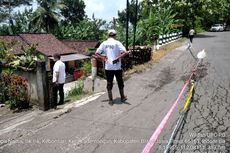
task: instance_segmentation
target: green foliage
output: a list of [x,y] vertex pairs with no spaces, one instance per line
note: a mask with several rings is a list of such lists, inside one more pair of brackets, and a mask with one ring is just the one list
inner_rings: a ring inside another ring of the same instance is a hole
[[13,43],[9,43],[4,41],[0,41],[0,59],[3,64],[7,64],[13,61],[16,57],[12,52],[13,48],[13,46],[16,44],[12,42]]
[[16,56],[16,60],[15,60],[10,63],[9,63],[12,67],[17,68],[25,68],[29,69],[33,68],[32,69],[36,67],[36,62],[40,60],[44,60],[44,56],[40,55],[37,54],[36,49],[37,45],[33,44],[28,47],[26,48],[22,47],[24,48],[22,48],[23,54],[24,55]]
[[[208,30],[212,24],[217,23],[223,23],[230,24],[230,11],[229,13],[230,5],[230,0],[195,0],[197,1],[181,0],[169,1],[161,0],[143,0],[141,3],[141,17],[139,25],[139,28],[145,29],[141,27],[149,27],[143,24],[147,24],[153,26],[158,25],[154,28],[154,31],[160,31],[154,34],[162,33],[166,33],[170,32],[174,30],[171,25],[181,25],[178,27],[182,27],[183,33],[187,36],[189,29],[192,28],[196,29],[198,31]],[[153,16],[155,19],[157,20],[153,20]],[[150,20],[154,21],[154,23],[150,21]],[[155,15],[150,15],[152,13]],[[151,29],[150,27],[146,29]],[[151,18],[148,16],[152,16]],[[157,26],[159,26],[159,30]],[[140,38],[143,39],[143,37]],[[148,31],[150,30],[145,30]]]
[[14,19],[15,21],[13,25],[14,33],[15,34],[19,33],[23,33],[34,32],[35,31],[35,27],[33,25],[31,21],[32,21],[34,15],[32,7],[31,9],[25,9],[25,11],[23,12],[19,12],[14,15]]
[[[137,20],[138,18],[136,33],[136,37],[135,44],[140,45],[152,45],[155,40],[157,39],[160,34],[164,34],[169,33],[173,31],[175,31],[175,25],[180,25],[181,21],[180,20],[175,18],[176,14],[173,11],[169,1],[153,0],[143,0],[138,7],[138,11]],[[119,40],[124,43],[125,41],[125,25],[126,15],[125,17],[126,10],[125,10],[119,13],[119,23],[116,29],[118,32],[118,37],[117,35],[118,40]],[[135,0],[131,0],[130,11],[130,17],[129,21],[133,24],[129,27],[129,46],[133,46],[133,34],[134,29],[133,25],[135,17]]]
[[9,66],[15,68],[25,68],[29,69],[37,67],[36,66],[36,61],[40,60],[44,60],[44,56],[37,54],[36,49],[37,45],[33,44],[29,46],[26,48],[22,47],[23,55],[15,55],[12,53],[13,49],[13,47],[16,43],[17,42],[7,43],[9,42],[0,41],[0,59],[3,64],[7,66]]
[[4,24],[0,26],[0,35],[6,35],[10,34],[9,31],[9,26],[5,24]]
[[171,8],[170,6],[164,7],[162,5],[160,9],[153,6],[152,8],[149,8],[149,5],[146,5],[147,9],[146,11],[144,7],[142,9],[142,14],[144,14],[147,12],[149,12],[148,16],[142,16],[141,20],[138,22],[137,27],[137,43],[146,45],[149,44],[153,44],[154,40],[159,37],[160,34],[164,34],[169,33],[175,30],[173,26],[176,24],[180,23],[178,19],[177,21],[175,18],[176,14],[173,13]]
[[102,38],[103,34],[104,31],[100,29],[105,25],[106,21],[99,19],[97,19],[93,18],[92,20],[86,19],[81,21],[77,24],[75,24],[61,25],[58,29],[56,33],[56,36],[60,39],[78,40],[99,40]]
[[229,24],[226,28],[226,31],[230,31],[230,25]]
[[204,14],[202,22],[205,26],[209,28],[212,24],[221,23],[227,23],[229,26],[230,22],[230,11],[229,13],[230,5],[230,1],[228,0],[212,0],[212,1],[208,3],[205,5]]
[[89,48],[86,50],[90,53],[95,53],[95,52],[97,48]]
[[173,12],[171,7],[166,7],[168,8],[162,8],[159,12],[158,17],[159,15],[158,23],[159,21],[160,34],[164,34],[169,33],[173,30],[172,27],[173,25],[178,23],[180,21],[175,19],[176,14],[174,13]]
[[84,84],[83,80],[79,80],[76,84],[75,82],[75,86],[68,92],[67,97],[72,97],[79,96],[83,94],[83,90]]
[[65,5],[65,6],[67,6],[62,9],[61,10],[61,15],[63,15],[64,19],[65,26],[67,24],[73,24],[78,23],[84,19],[85,15],[85,10],[84,12],[85,6],[85,4],[83,0],[61,0],[61,3]]
[[35,12],[32,22],[36,27],[36,31],[41,32],[45,32],[50,33],[48,32],[53,32],[57,25],[58,25],[59,13],[56,11],[59,9],[63,9],[65,6],[62,4],[58,3],[58,0],[37,0],[39,4],[39,6]]
[[[0,34],[14,34],[22,32],[41,32],[54,33],[59,39],[84,40],[105,40],[107,37],[104,30],[108,29],[105,21],[93,17],[92,21],[85,16],[84,8],[85,10],[85,2],[82,0],[37,0],[38,4],[38,9],[34,12],[32,10],[25,10],[25,12],[19,13],[12,15],[13,9],[17,6],[30,4],[31,0],[19,0],[15,1],[1,1],[0,14]],[[152,44],[155,36],[156,38],[159,34],[168,33],[177,30],[176,28],[182,28],[184,35],[187,36],[189,28],[193,28],[199,31],[208,30],[213,23],[222,23],[230,24],[230,0],[198,0],[194,1],[188,0],[177,0],[171,1],[167,0],[142,0],[138,6],[138,13],[137,17],[138,23],[137,29],[136,44]],[[126,8],[122,11],[118,12],[118,23],[116,28],[118,32],[118,39],[124,42],[125,36]],[[135,0],[131,0],[129,10],[130,14],[129,21],[131,23],[129,28],[129,44],[132,45],[133,33],[133,27],[136,16],[135,15]],[[181,26],[174,26],[179,25]]]
[[4,22],[6,20],[9,15],[8,13],[1,9],[0,10],[0,22]]
[[[118,40],[123,44],[125,44],[126,36],[126,30],[123,26],[119,24],[116,28],[117,34],[116,39]],[[128,42],[128,46],[132,46],[133,42],[133,26],[130,26],[129,28],[129,32],[128,36],[129,34]],[[107,38],[107,33],[105,36],[106,40]]]
[[195,28],[196,33],[200,33],[206,31],[202,28],[200,27],[196,27],[198,28]]
[[86,76],[90,75],[91,71],[91,65],[90,61],[85,61],[82,66],[81,69],[83,72],[85,76]]
[[6,73],[2,73],[1,75],[0,73],[0,83],[2,86],[0,93],[1,97],[0,98],[0,103],[6,103],[9,107],[10,109],[14,109],[19,108],[17,109],[27,108],[29,107],[29,103],[28,88],[28,83],[26,79],[20,76],[13,74]]
[[10,26],[6,24],[4,24],[1,26],[0,27],[0,34],[5,35],[13,34],[30,32],[34,32],[36,28],[35,27],[32,23],[31,21],[32,21],[34,13],[33,14],[33,9],[25,9],[25,11],[23,12],[18,12],[14,14],[14,20]]
[[4,22],[11,17],[11,12],[13,9],[14,8],[19,6],[23,4],[24,5],[31,5],[32,0],[1,0],[0,3],[0,22]]
[[160,28],[158,24],[157,25],[158,21],[157,14],[150,12],[150,13],[147,19],[143,19],[138,22],[137,27],[137,41],[138,41],[143,44],[145,45],[150,44],[152,44],[153,40],[153,36],[157,34],[158,35],[160,31]]
[[183,23],[184,27],[183,28],[184,34],[187,34],[190,28],[195,28],[208,30],[212,24],[217,23],[228,23],[229,25],[230,13],[229,11],[230,7],[229,0],[206,0],[186,1],[179,1],[179,0],[174,3],[172,3],[173,5],[173,12],[177,12],[176,18],[179,19],[183,19]]
[[[129,22],[133,25],[134,25],[136,18],[136,0],[131,0],[131,1],[129,5]],[[127,19],[126,12],[127,14],[127,9],[122,10],[124,11],[118,11],[118,20],[121,25],[125,26],[126,22],[126,17]],[[137,21],[139,20],[140,16],[139,17],[140,11],[140,4],[138,4],[137,13],[138,14],[137,17]]]
[[0,23],[4,23],[4,27],[3,24],[0,28],[0,34],[15,34],[14,23],[14,15],[12,13],[14,8],[19,6],[23,4],[24,5],[31,5],[31,1],[33,0],[6,0],[2,1],[2,0],[0,2]]

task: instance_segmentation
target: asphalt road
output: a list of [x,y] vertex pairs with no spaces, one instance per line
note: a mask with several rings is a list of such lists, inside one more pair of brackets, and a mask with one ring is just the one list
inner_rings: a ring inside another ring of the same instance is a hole
[[[125,90],[129,100],[125,103],[120,103],[117,87],[114,88],[115,105],[111,107],[107,103],[107,95],[103,95],[99,98],[83,106],[77,108],[73,108],[70,112],[55,118],[37,115],[37,118],[18,126],[9,132],[0,135],[0,152],[3,153],[140,153],[159,124],[177,97],[185,81],[191,73],[192,68],[196,62],[186,49],[186,46],[182,46],[167,55],[149,69],[141,73],[132,75],[130,79],[125,82]],[[206,48],[207,56],[199,68],[195,95],[185,122],[178,133],[170,152],[179,152],[183,153],[190,152],[218,152],[228,153],[230,149],[230,98],[229,94],[230,84],[230,73],[229,69],[230,61],[230,32],[222,32],[218,33],[203,33],[194,38],[193,48],[195,55],[200,49]],[[166,127],[151,152],[154,153],[162,153],[164,149],[178,118],[180,109],[182,108],[186,94],[182,100],[170,119]]]

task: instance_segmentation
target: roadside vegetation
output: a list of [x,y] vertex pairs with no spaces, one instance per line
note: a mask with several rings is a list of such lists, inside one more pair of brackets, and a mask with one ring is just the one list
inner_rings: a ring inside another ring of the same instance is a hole
[[[0,15],[0,35],[6,34],[29,33],[53,33],[58,39],[81,40],[94,40],[101,41],[105,39],[107,29],[110,28],[115,27],[118,32],[118,39],[125,43],[125,30],[127,9],[118,12],[118,18],[113,21],[113,17],[110,22],[97,18],[94,16],[88,17],[85,12],[85,4],[83,0],[36,0],[37,7],[36,10],[30,9],[25,9],[25,11],[19,12],[14,12],[13,10],[21,5],[28,6],[32,4],[34,0],[22,0],[18,1],[1,2]],[[194,28],[198,32],[208,31],[212,24],[219,23],[226,24],[226,26],[230,25],[230,15],[229,11],[230,7],[230,0],[198,0],[194,1],[182,0],[167,1],[163,0],[142,0],[136,7],[135,0],[129,0],[130,4],[128,9],[129,15],[128,22],[129,20],[129,46],[135,45],[153,45],[154,42],[160,35],[179,31],[183,31],[183,35],[187,36],[189,28]],[[136,36],[134,41],[134,31]]]
[[131,69],[130,69],[124,73],[124,79],[127,80],[131,74],[138,73],[140,73],[150,68],[162,58],[168,54],[168,53],[181,46],[188,40],[184,38],[180,39],[176,41],[165,45],[159,49],[160,50],[154,51],[152,52],[152,56],[150,61],[144,64],[132,66],[134,67]]
[[66,99],[65,102],[73,102],[82,98],[88,94],[83,91],[84,85],[84,80],[82,79],[80,80],[79,80],[76,82],[74,87],[69,90],[71,91],[68,91],[66,95]]
[[27,47],[28,48],[22,48],[22,54],[21,56],[15,55],[12,53],[13,47],[18,44],[16,44],[0,41],[0,60],[1,64],[0,69],[0,87],[1,85],[0,93],[0,104],[6,104],[9,108],[14,110],[16,109],[20,109],[29,108],[29,104],[28,85],[28,80],[25,78],[13,73],[17,69],[22,69],[26,71],[31,71],[35,69],[36,67],[36,61],[41,60],[44,58],[43,56],[36,54],[36,45],[32,45]]
[[84,82],[87,76],[89,76],[91,73],[91,65],[90,61],[85,61],[82,66],[81,70],[83,73],[81,77],[81,78],[78,79],[75,83],[74,87],[73,87],[67,92],[66,97],[65,103],[69,103],[74,102],[77,100],[79,100],[87,96],[91,95],[91,93],[87,92],[84,91]]

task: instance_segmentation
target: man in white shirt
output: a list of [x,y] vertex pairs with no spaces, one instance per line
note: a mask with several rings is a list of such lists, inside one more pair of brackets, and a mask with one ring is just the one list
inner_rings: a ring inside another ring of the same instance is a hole
[[109,100],[109,104],[112,105],[113,105],[113,98],[112,94],[113,82],[114,75],[115,75],[118,85],[122,102],[124,102],[127,98],[124,94],[124,84],[122,76],[121,61],[121,59],[127,55],[129,53],[125,48],[120,41],[116,40],[115,39],[116,35],[116,31],[113,29],[112,29],[108,31],[108,39],[102,43],[99,47],[96,52],[96,56],[97,56],[105,61],[105,71],[107,82],[107,88]]
[[194,34],[195,34],[195,30],[194,29],[190,29],[189,33],[189,37],[191,44],[193,42]]
[[59,92],[60,100],[58,104],[60,105],[64,103],[64,91],[63,87],[65,82],[66,73],[65,72],[65,65],[60,59],[60,55],[58,54],[54,54],[53,57],[54,57],[54,61],[56,61],[53,68],[53,104],[55,108],[57,105],[57,92]]

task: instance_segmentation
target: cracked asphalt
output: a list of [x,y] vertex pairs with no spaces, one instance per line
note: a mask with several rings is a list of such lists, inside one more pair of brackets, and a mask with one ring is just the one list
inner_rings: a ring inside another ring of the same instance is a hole
[[[107,96],[106,94],[89,103],[77,108],[72,108],[72,111],[57,117],[49,113],[36,113],[34,118],[4,133],[0,131],[0,152],[3,153],[140,153],[159,124],[174,102],[183,86],[184,82],[190,74],[193,67],[196,62],[186,49],[186,45],[171,52],[150,68],[143,72],[134,74],[125,83],[125,89],[128,99],[126,103],[120,103],[118,88],[114,86],[114,93],[115,103],[112,107],[108,105]],[[207,57],[199,67],[195,95],[189,111],[185,120],[185,124],[181,127],[171,148],[170,152],[183,153],[205,152],[212,153],[219,152],[228,153],[230,149],[230,102],[229,97],[230,81],[230,73],[229,69],[230,61],[230,32],[212,33],[208,32],[200,34],[194,38],[193,49],[194,54],[204,48],[206,49]],[[173,130],[185,100],[186,94],[184,94],[182,100],[173,115],[170,119],[151,152],[154,153],[162,153]],[[6,128],[6,126],[0,126]]]

